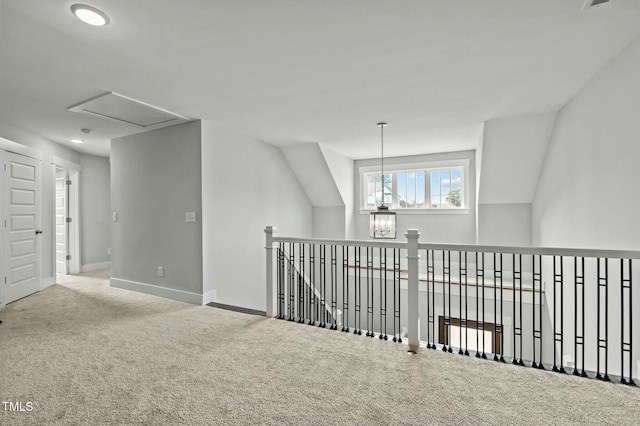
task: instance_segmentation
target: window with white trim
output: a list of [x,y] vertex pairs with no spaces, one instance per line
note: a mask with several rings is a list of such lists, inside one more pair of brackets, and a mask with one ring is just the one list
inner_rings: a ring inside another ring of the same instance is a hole
[[367,170],[372,167],[361,168],[362,192],[362,208],[367,209],[375,209],[381,202],[384,193],[384,204],[394,209],[457,209],[466,208],[465,175],[467,167],[463,163],[444,166],[420,167],[403,168],[397,165],[397,170],[385,170],[384,179],[379,171]]

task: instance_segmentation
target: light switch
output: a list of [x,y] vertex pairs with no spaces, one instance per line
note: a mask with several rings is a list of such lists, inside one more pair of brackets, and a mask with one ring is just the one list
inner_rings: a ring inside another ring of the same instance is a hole
[[186,212],[186,222],[191,223],[197,222],[196,221],[196,212]]

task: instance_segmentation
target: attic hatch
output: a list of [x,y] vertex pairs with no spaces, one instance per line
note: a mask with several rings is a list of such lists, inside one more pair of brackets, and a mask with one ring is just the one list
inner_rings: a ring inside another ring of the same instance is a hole
[[584,11],[585,10],[603,5],[611,4],[616,0],[587,0],[584,5],[582,10]]
[[67,109],[70,111],[87,114],[117,122],[123,123],[143,129],[149,130],[182,123],[190,121],[188,118],[151,105],[139,101],[114,92],[108,92],[95,97],[72,106]]

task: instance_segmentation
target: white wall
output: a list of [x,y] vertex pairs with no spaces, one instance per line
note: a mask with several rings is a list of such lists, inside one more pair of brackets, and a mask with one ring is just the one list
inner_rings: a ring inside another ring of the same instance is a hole
[[312,232],[312,207],[281,151],[275,147],[221,127],[210,121],[202,120],[202,177],[203,223],[204,288],[206,294],[214,294],[215,302],[259,310],[266,310],[265,269],[265,235],[263,231],[266,225],[276,225],[280,235],[310,237]]
[[479,188],[478,215],[478,240],[479,244],[526,246],[531,245],[531,206],[550,137],[556,117],[556,113],[547,113],[526,116],[512,117],[490,120],[485,123],[482,145],[482,166]]
[[640,79],[640,39],[637,39],[584,87],[559,113],[551,139],[538,185],[532,212],[534,245],[629,249],[640,250],[640,222],[637,217],[640,206],[640,138]]
[[[559,112],[546,155],[532,207],[533,245],[607,249],[640,250],[640,224],[637,213],[640,208],[640,166],[640,81],[638,77],[640,70],[640,39],[637,39],[606,66]],[[620,363],[620,282],[619,261],[609,261],[609,362],[614,372]],[[595,311],[597,298],[596,287],[597,277],[593,259],[587,259],[591,264],[586,275],[585,296],[587,303],[586,330],[595,339],[596,321]],[[565,326],[569,331],[573,328],[571,304],[565,315]],[[634,376],[637,376],[638,351],[634,347],[633,356]],[[573,297],[571,286],[565,286],[565,299]],[[633,291],[634,307],[640,303],[639,292]],[[635,326],[633,341],[638,342],[640,331]]]
[[312,234],[313,238],[338,239],[345,239],[346,232],[345,225],[345,207],[328,207],[312,206]]
[[[117,222],[112,224],[112,285],[195,303],[202,303],[202,244],[201,127],[199,120],[184,124],[115,139],[111,143],[111,209],[118,214]],[[186,223],[185,212],[196,212],[196,223]],[[157,271],[158,266],[164,267],[164,276],[159,278]]]
[[505,118],[486,121],[484,128],[484,135],[482,145],[482,176],[479,194],[479,204],[490,204],[531,203],[533,198],[550,137],[556,117],[555,112],[535,115]]
[[86,269],[101,265],[111,260],[108,251],[111,243],[110,162],[108,158],[82,154],[79,159],[82,170],[80,181],[80,234],[81,240],[80,245],[82,266]]
[[42,193],[41,199],[42,207],[41,228],[44,232],[41,236],[42,257],[41,274],[43,282],[50,284],[55,281],[55,254],[53,250],[55,231],[53,226],[55,213],[54,208],[54,187],[55,183],[51,171],[51,160],[53,155],[75,163],[80,163],[80,154],[52,141],[6,122],[0,120],[0,137],[28,146],[42,152],[43,156],[41,175]]
[[341,196],[344,206],[344,235],[339,238],[353,239],[355,234],[355,222],[354,165],[354,160],[332,150],[322,145],[319,145],[337,188]]
[[[469,210],[465,213],[460,212],[446,213],[442,211],[419,214],[397,214],[397,239],[402,240],[407,229],[416,228],[421,232],[421,241],[431,242],[476,244],[476,192],[475,151],[463,151],[449,153],[399,157],[385,158],[385,165],[401,164],[434,161],[465,159],[469,160],[468,183],[467,191]],[[368,159],[366,160],[356,160],[354,166],[354,180],[355,186],[354,190],[356,195],[355,239],[369,239],[369,211],[360,211],[361,205],[359,167],[366,166],[375,166],[380,164],[380,159]]]
[[531,203],[513,203],[509,204],[478,204],[478,244],[485,245],[526,246],[531,246]]

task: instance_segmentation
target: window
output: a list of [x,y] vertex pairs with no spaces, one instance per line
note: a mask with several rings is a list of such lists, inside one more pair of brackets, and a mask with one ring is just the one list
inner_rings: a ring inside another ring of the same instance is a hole
[[465,165],[457,165],[442,167],[426,167],[391,170],[385,173],[383,178],[379,172],[366,170],[361,172],[363,184],[363,209],[376,209],[384,196],[384,204],[394,209],[454,209],[465,208]]
[[462,348],[473,351],[496,353],[496,348],[502,348],[502,333],[496,331],[496,325],[492,323],[486,322],[479,324],[475,321],[471,320],[467,320],[467,327],[463,326],[462,321],[458,318],[450,318],[449,324],[447,325],[443,316],[438,316],[439,334],[438,343],[458,348]]

